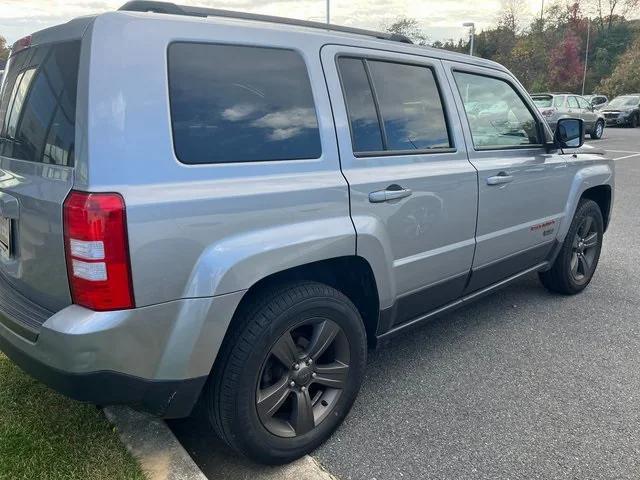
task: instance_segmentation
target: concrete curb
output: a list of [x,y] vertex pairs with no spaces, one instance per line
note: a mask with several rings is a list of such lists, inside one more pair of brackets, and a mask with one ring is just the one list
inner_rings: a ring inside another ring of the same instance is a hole
[[105,408],[104,412],[108,420],[114,424],[121,439],[127,448],[140,463],[143,470],[150,480],[208,480],[179,442],[164,421],[151,415],[135,411],[126,407],[113,406]]

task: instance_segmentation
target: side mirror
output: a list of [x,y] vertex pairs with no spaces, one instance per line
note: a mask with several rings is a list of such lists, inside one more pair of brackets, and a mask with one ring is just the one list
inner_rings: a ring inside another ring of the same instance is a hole
[[567,148],[580,148],[584,143],[584,123],[582,119],[565,118],[558,120],[554,136],[554,140],[557,147],[562,149]]

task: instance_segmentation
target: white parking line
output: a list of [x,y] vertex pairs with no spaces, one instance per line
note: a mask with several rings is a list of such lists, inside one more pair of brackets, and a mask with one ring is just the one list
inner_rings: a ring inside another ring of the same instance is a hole
[[627,155],[622,157],[618,157],[613,159],[615,161],[621,160],[633,157],[640,156],[640,153],[633,153],[635,154]]

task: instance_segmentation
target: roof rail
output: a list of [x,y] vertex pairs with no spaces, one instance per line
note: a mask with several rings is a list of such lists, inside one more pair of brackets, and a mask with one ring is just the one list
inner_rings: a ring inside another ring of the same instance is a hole
[[303,20],[281,17],[225,10],[199,7],[183,6],[168,2],[141,0],[134,0],[126,3],[118,10],[125,11],[149,12],[187,16],[204,17],[221,17],[268,22],[282,24],[314,28],[368,36],[380,39],[412,44],[413,43],[408,37],[399,34],[379,32],[369,30]]

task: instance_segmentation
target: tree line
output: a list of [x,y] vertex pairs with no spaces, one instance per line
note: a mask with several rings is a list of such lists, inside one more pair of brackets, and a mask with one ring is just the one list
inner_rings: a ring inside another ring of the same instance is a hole
[[[611,96],[632,92],[640,92],[640,20],[630,20],[629,16],[640,10],[640,0],[586,0],[568,1],[558,0],[546,6],[543,14],[532,19],[526,17],[527,7],[522,0],[504,0],[502,9],[493,26],[475,34],[474,55],[499,62],[511,70],[530,92],[554,91],[581,92],[586,59],[587,66],[584,93],[601,93]],[[469,39],[429,42],[427,34],[419,26],[419,21],[402,16],[386,27],[386,31],[407,35],[416,43],[463,53],[469,53]]]

